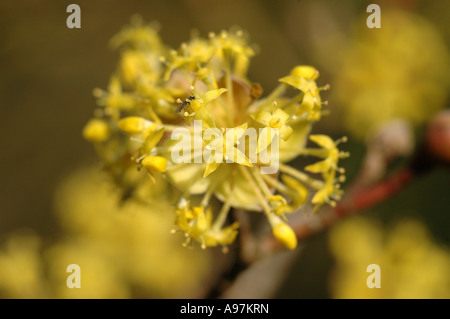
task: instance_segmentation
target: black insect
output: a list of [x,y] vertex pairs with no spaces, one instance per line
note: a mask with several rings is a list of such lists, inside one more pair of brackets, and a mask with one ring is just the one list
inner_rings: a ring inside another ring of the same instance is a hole
[[193,94],[192,96],[188,96],[179,106],[176,111],[176,113],[178,113],[182,111],[185,107],[185,106],[189,106],[191,101],[194,100],[195,100],[195,96]]

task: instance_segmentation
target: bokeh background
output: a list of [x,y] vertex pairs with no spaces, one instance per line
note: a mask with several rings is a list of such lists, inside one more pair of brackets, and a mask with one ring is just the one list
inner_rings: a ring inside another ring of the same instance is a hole
[[[66,25],[68,1],[5,1],[0,4],[0,297],[15,298],[40,297],[75,297],[53,283],[65,281],[65,262],[73,256],[83,256],[92,269],[105,270],[105,275],[84,297],[176,297],[197,296],[208,284],[210,254],[182,250],[179,240],[165,239],[168,231],[153,235],[158,228],[170,229],[170,215],[159,218],[135,212],[143,208],[115,208],[116,195],[92,167],[98,162],[93,147],[81,137],[82,128],[92,115],[96,103],[91,92],[95,87],[105,88],[120,55],[109,48],[109,41],[137,12],[146,21],[158,21],[163,41],[175,49],[195,29],[204,35],[237,25],[248,31],[260,51],[250,65],[249,78],[260,83],[267,93],[276,86],[277,80],[299,64],[311,64],[321,71],[318,83],[332,85],[326,97],[332,115],[316,126],[316,130],[335,136],[349,135],[349,143],[344,147],[353,154],[344,162],[349,182],[356,176],[365,152],[367,139],[375,129],[389,120],[400,118],[411,124],[418,144],[426,120],[437,111],[449,106],[449,89],[450,5],[445,1],[339,1],[335,0],[241,1],[176,0],[168,1],[75,1],[81,8],[81,29],[68,29]],[[398,195],[327,232],[306,240],[302,253],[275,296],[280,298],[403,297],[449,297],[449,283],[450,169],[437,168],[408,187]],[[354,273],[375,259],[386,267],[385,288],[375,294],[366,291],[364,270],[361,279]],[[367,29],[365,22],[367,5],[376,2],[381,6],[381,29]],[[115,218],[104,212],[128,213],[144,216]],[[111,237],[127,238],[122,246],[113,244]],[[152,250],[151,258],[145,248],[152,245],[166,247]],[[165,277],[159,274],[169,264],[176,265],[167,270]],[[136,225],[151,225],[138,231]],[[425,277],[430,272],[438,275]]]

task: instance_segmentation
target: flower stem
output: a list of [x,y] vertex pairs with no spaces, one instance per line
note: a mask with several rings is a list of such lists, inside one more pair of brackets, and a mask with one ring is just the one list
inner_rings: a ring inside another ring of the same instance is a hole
[[226,219],[231,206],[228,200],[222,205],[222,207],[212,227],[215,230],[219,232],[225,222]]
[[253,189],[255,194],[258,198],[260,202],[263,209],[263,211],[268,218],[270,218],[270,208],[265,198],[257,184],[253,179],[247,168],[240,165],[239,164],[239,168],[247,181],[250,183]]
[[269,196],[273,195],[269,188],[263,179],[260,174],[258,174],[256,166],[251,169],[251,172],[256,182],[260,188],[263,192],[265,196]]
[[373,206],[385,200],[402,189],[413,180],[414,176],[413,172],[409,169],[403,169],[387,179],[375,185],[357,192],[349,199],[337,205],[335,210],[338,215],[343,216],[355,211],[360,211]]

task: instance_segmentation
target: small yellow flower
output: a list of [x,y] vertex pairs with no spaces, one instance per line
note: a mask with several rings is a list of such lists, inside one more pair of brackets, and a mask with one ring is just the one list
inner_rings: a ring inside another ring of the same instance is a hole
[[[185,101],[184,104],[185,105],[183,114],[187,123],[189,123],[192,120],[199,120],[203,121],[202,125],[207,128],[210,127],[216,127],[216,124],[208,109],[207,110],[207,105],[227,91],[228,90],[224,88],[210,90],[202,94],[197,93]],[[177,102],[182,103],[179,99]]]
[[234,59],[234,66],[233,73],[240,75],[244,75],[247,71],[249,63],[250,58],[255,55],[255,51],[247,42],[247,37],[242,30],[238,30],[233,32],[222,31],[218,36],[213,33],[209,34],[211,42],[217,51],[215,53],[219,59],[224,60],[227,64],[227,60]]
[[303,99],[297,110],[296,115],[299,116],[306,114],[308,120],[319,121],[321,116],[322,104],[319,92],[322,90],[328,89],[328,86],[319,88],[314,80],[318,78],[319,73],[315,68],[307,66],[298,66],[292,70],[290,75],[278,80],[281,82],[289,85],[303,92]]
[[271,196],[267,196],[266,198],[268,199],[270,207],[271,207],[272,211],[273,212],[278,216],[280,216],[289,211],[290,209],[285,198],[280,195],[275,195]]
[[253,166],[249,160],[237,147],[238,141],[245,132],[247,128],[247,122],[242,125],[228,130],[222,135],[222,131],[216,129],[217,134],[222,137],[212,141],[204,147],[212,153],[214,153],[207,160],[206,168],[203,177],[204,178],[213,172],[224,162],[231,162],[251,167]]
[[340,200],[342,191],[338,185],[339,185],[336,180],[335,176],[336,170],[332,170],[329,172],[323,173],[322,175],[324,179],[324,184],[321,189],[319,189],[312,199],[311,202],[316,205],[314,212],[317,212],[320,207],[325,204],[330,204],[331,206],[335,206],[337,200]]
[[193,239],[200,243],[203,249],[207,247],[214,247],[218,245],[228,245],[232,243],[237,235],[238,222],[224,228],[221,228],[222,225],[212,223],[213,216],[211,207],[205,210],[204,206],[190,208],[190,203],[186,202],[183,207],[176,209],[177,220],[176,221],[177,226],[184,232],[187,238],[186,244],[189,244],[191,239]]
[[170,58],[168,59],[168,63],[169,67],[165,70],[164,79],[167,81],[174,70],[184,67],[191,71],[195,71],[198,67],[200,65],[206,62],[211,58],[214,53],[214,48],[210,45],[209,41],[196,37],[187,43],[183,43],[178,51],[174,50],[170,52]]
[[276,134],[273,129],[279,129],[279,136],[285,141],[293,134],[293,130],[287,123],[290,117],[288,113],[279,108],[277,108],[272,114],[268,111],[262,110],[253,115],[252,118],[265,126],[261,132],[258,139],[257,152],[258,153],[268,147],[271,143]]
[[148,83],[152,83],[157,80],[160,72],[161,67],[155,57],[150,57],[144,52],[136,50],[130,50],[122,53],[120,65],[120,73],[124,82],[127,86],[131,86],[136,81],[142,80]]
[[[355,216],[345,220],[331,229],[329,236],[329,248],[334,257],[333,275],[331,279],[331,293],[334,298],[415,299],[448,299],[450,295],[450,253],[447,247],[441,245],[433,239],[425,224],[418,220],[412,219],[401,219],[385,227],[377,220],[359,216]],[[381,289],[371,289],[366,284],[369,273],[363,271],[371,264],[378,264],[381,269]]]
[[317,157],[323,158],[325,159],[314,164],[306,166],[305,170],[314,173],[321,173],[324,181],[323,185],[314,196],[311,202],[316,205],[315,210],[316,212],[323,204],[327,203],[333,206],[337,203],[335,202],[341,198],[342,191],[338,182],[344,180],[344,177],[336,178],[336,172],[344,172],[343,169],[338,168],[338,160],[349,156],[348,153],[339,151],[337,145],[347,140],[345,136],[339,140],[334,141],[329,137],[325,135],[311,135],[310,140],[322,147],[319,149],[304,149],[305,154],[313,155]]
[[131,21],[131,25],[125,27],[117,34],[112,38],[110,43],[113,48],[118,49],[116,48],[138,49],[142,51],[160,51],[163,45],[159,36],[157,28],[155,24],[151,25],[144,25],[141,17],[137,16],[134,16]]
[[[329,137],[325,135],[311,135],[309,139],[323,148],[313,150],[309,148],[310,154],[320,157],[325,158],[324,160],[311,165],[306,166],[304,169],[313,173],[325,173],[331,170],[336,170],[338,161],[340,158],[344,158],[348,156],[348,154],[344,152],[340,152],[337,146],[340,142],[345,142],[346,138],[345,137],[335,142]],[[305,153],[309,152],[305,149]]]
[[135,97],[128,93],[123,92],[122,85],[119,78],[116,76],[112,76],[108,88],[108,92],[104,92],[99,89],[95,89],[94,94],[99,98],[98,102],[99,106],[105,107],[108,112],[117,112],[121,110],[125,110],[125,111],[133,109],[136,105],[136,101]]
[[97,143],[102,142],[108,139],[110,135],[110,130],[109,126],[106,122],[106,121],[99,119],[91,119],[85,126],[83,129],[83,137],[89,141]]

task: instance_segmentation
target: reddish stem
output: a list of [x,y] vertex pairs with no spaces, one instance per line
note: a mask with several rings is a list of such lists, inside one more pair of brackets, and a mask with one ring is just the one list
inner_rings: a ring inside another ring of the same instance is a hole
[[358,191],[351,195],[349,199],[337,205],[335,211],[339,216],[343,216],[355,211],[360,211],[373,206],[383,201],[398,192],[412,180],[414,176],[413,172],[409,169],[403,169],[385,180],[375,185],[362,190]]
[[[352,213],[356,213],[373,206],[385,200],[398,192],[414,179],[414,174],[411,169],[407,168],[397,172],[390,177],[372,186],[360,190],[347,193],[346,198],[334,208],[323,209],[316,217],[316,223],[301,222],[291,225],[299,241],[317,233],[331,226],[339,220]],[[280,243],[273,237],[268,237],[261,251],[262,255],[268,254],[282,247]]]

